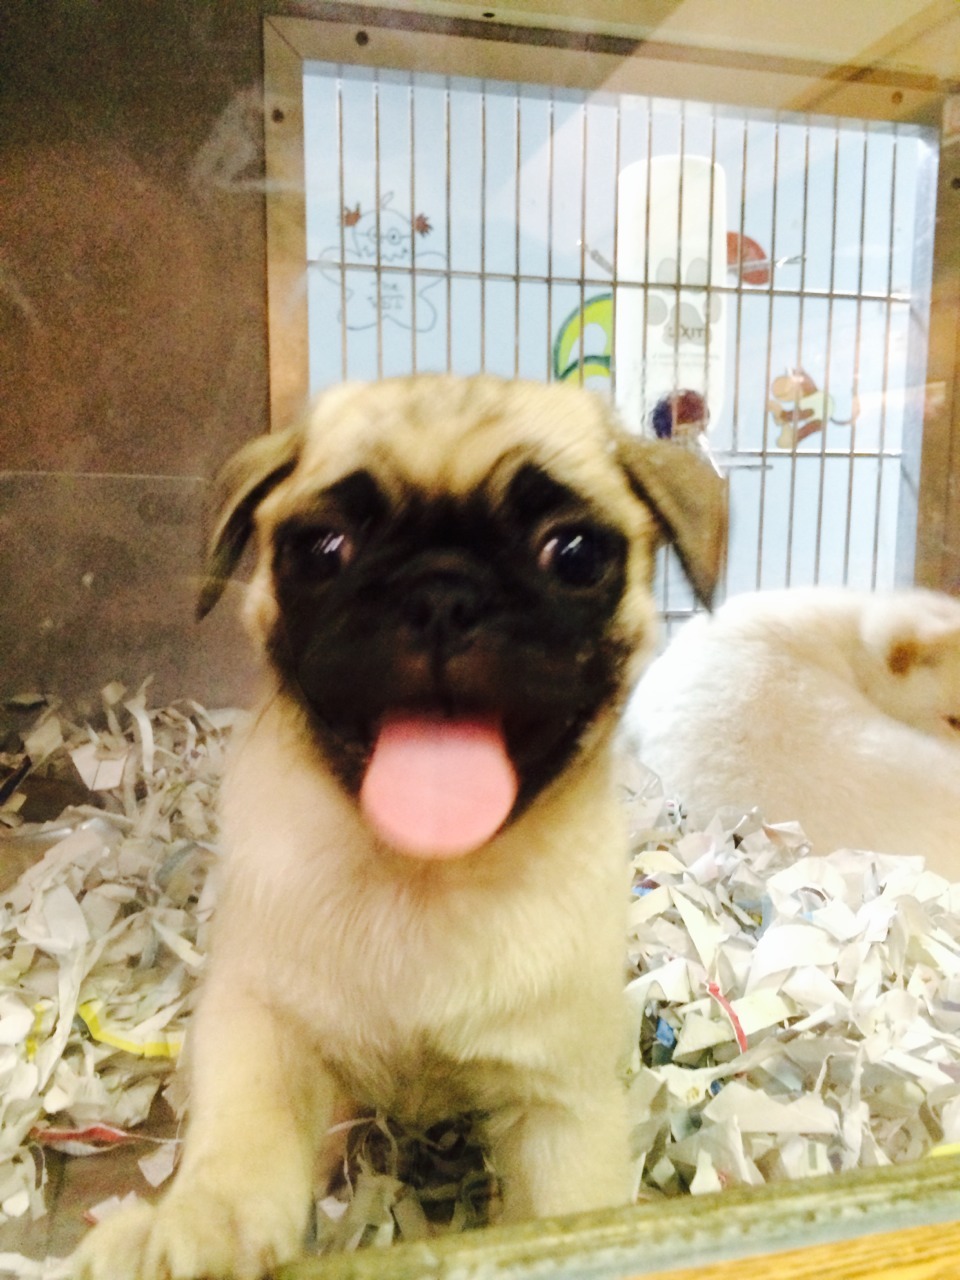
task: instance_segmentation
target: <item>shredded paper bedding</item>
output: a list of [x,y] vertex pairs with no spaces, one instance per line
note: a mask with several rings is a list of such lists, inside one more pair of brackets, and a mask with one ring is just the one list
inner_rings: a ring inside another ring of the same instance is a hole
[[[921,859],[852,851],[810,857],[799,827],[765,825],[759,813],[720,812],[704,827],[694,825],[627,748],[622,787],[633,843],[625,992],[636,1032],[626,1066],[639,1195],[650,1197],[702,1192],[916,1159],[960,1139],[960,889],[925,869]],[[141,1138],[136,1131],[161,1091],[177,1116],[185,1109],[185,1085],[176,1068],[200,976],[216,891],[217,839],[216,798],[227,742],[239,712],[212,713],[192,702],[149,711],[145,689],[131,697],[114,685],[104,691],[104,728],[72,722],[66,710],[42,701],[17,750],[0,755],[0,867],[35,846],[36,860],[0,897],[0,1222],[45,1212],[45,1150],[85,1154],[133,1141],[142,1143],[141,1170],[158,1186],[173,1172],[179,1139]],[[382,1115],[351,1123],[342,1178],[317,1201],[316,1249],[329,1252],[483,1223],[497,1192],[470,1116],[423,1134],[401,1130]],[[23,821],[25,782],[45,775],[82,779],[90,798],[43,825]],[[115,1206],[89,1206],[93,1221]]]

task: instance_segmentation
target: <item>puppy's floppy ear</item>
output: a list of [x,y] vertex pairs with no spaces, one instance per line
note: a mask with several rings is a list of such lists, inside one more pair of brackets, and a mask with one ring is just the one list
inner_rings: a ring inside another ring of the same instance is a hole
[[203,619],[218,601],[239,561],[253,528],[253,513],[268,493],[292,471],[298,461],[303,435],[301,428],[292,428],[259,436],[246,445],[228,461],[215,482],[214,521],[208,547],[204,579],[196,609],[197,620]]
[[681,562],[699,601],[709,608],[725,561],[728,526],[728,484],[704,458],[682,445],[623,433],[619,438],[618,455],[635,493],[657,516],[664,528],[666,537],[675,544]]
[[904,677],[919,666],[936,667],[951,653],[955,653],[960,643],[960,627],[956,619],[924,617],[919,603],[914,618],[904,620],[885,638],[885,660],[891,674]]

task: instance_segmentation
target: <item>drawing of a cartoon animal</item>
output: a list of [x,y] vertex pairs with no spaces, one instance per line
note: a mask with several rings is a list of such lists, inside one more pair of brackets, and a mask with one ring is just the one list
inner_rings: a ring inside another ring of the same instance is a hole
[[834,397],[823,392],[804,369],[797,367],[774,378],[770,387],[772,398],[767,400],[767,410],[780,430],[776,443],[779,448],[792,449],[802,440],[823,429],[826,422],[847,426],[853,425],[860,414],[859,400],[855,393],[852,398],[850,418],[840,419],[833,416]]
[[[340,213],[342,252],[340,243],[327,246],[318,257],[322,275],[342,297],[346,328],[356,330],[371,328],[381,320],[390,320],[402,328],[425,332],[434,328],[437,321],[437,307],[424,295],[439,283],[438,269],[446,268],[446,258],[442,253],[417,248],[417,237],[427,237],[434,229],[429,217],[421,212],[411,217],[392,206],[394,192],[382,194],[379,206],[363,209],[360,201],[343,207]],[[417,276],[414,289],[414,272],[423,267],[432,268],[429,275]]]

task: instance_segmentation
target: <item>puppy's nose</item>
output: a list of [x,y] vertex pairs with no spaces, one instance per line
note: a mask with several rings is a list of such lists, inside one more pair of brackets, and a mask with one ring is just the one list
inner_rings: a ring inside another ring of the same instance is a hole
[[401,616],[419,641],[431,647],[439,646],[453,652],[468,646],[483,616],[485,604],[484,593],[478,585],[463,577],[443,575],[421,580],[411,586],[401,604]]

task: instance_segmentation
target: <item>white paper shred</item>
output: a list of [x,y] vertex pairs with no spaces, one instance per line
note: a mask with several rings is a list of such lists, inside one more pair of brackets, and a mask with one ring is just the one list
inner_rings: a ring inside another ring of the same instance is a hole
[[90,1207],[86,1212],[85,1216],[92,1226],[97,1224],[125,1209],[135,1206],[139,1201],[139,1197],[133,1192],[129,1192],[122,1196],[114,1195]]
[[[668,1194],[779,1179],[920,1158],[960,1135],[960,888],[925,870],[921,859],[842,850],[825,857],[808,857],[801,831],[793,825],[765,826],[759,814],[720,813],[706,831],[687,831],[679,803],[665,801],[646,832],[634,822],[634,886],[628,953],[635,974],[626,990],[640,1021],[640,1045],[630,1066],[635,1079],[645,1074],[665,1087],[646,1086],[632,1113],[643,1140],[642,1181]],[[662,794],[654,776],[632,760],[627,805],[640,793],[648,822],[652,795]]]
[[24,735],[24,748],[26,754],[35,764],[47,758],[64,743],[59,718],[51,711],[45,711],[38,719],[30,731]]
[[[44,1212],[43,1162],[32,1157],[45,1146],[68,1152],[92,1152],[129,1139],[123,1131],[144,1121],[158,1091],[170,1081],[183,1040],[206,944],[218,834],[215,803],[227,737],[238,712],[214,721],[195,703],[148,711],[143,691],[123,704],[123,690],[114,685],[103,692],[107,729],[72,724],[63,712],[44,708],[35,727],[24,734],[25,746],[42,747],[47,765],[77,770],[97,800],[97,806],[68,809],[54,822],[0,832],[0,866],[4,860],[4,841],[20,850],[32,844],[42,856],[0,897],[0,1221]],[[144,1159],[147,1180],[159,1183],[172,1169],[177,1143],[154,1145]]]
[[103,791],[115,789],[121,785],[128,754],[125,750],[119,755],[105,756],[99,743],[90,741],[70,751],[71,758],[82,779],[92,791]]
[[[796,824],[765,825],[760,814],[723,810],[702,830],[687,825],[680,803],[665,797],[656,778],[628,754],[623,785],[635,869],[628,911],[626,1003],[636,1027],[636,1046],[625,1068],[638,1179],[646,1196],[694,1193],[922,1158],[934,1148],[960,1144],[960,889],[924,869],[922,859],[846,851],[812,858]],[[71,761],[97,800],[39,828],[21,823],[16,804],[5,809],[10,841],[35,840],[40,857],[0,899],[0,1218],[44,1212],[43,1175],[30,1150],[40,1144],[80,1153],[129,1139],[161,1088],[179,1115],[186,1089],[173,1070],[189,1019],[215,897],[216,796],[234,711],[210,713],[193,702],[150,710],[144,688],[132,697],[114,684],[103,691],[105,728],[74,725],[64,713],[45,705],[25,737],[45,762]],[[318,1188],[316,1249],[341,1250],[461,1229],[485,1221],[498,1192],[482,1150],[476,1117],[460,1117],[427,1133],[405,1131],[379,1115],[349,1123],[343,1175],[333,1188]],[[149,1183],[160,1185],[173,1171],[178,1143],[152,1142],[139,1164]],[[24,1263],[23,1275],[56,1276],[56,1264]],[[91,1210],[98,1217],[115,1207],[121,1196]]]
[[19,1253],[9,1252],[0,1252],[0,1276],[10,1277],[14,1280],[69,1280],[72,1270],[69,1259],[50,1258],[43,1260],[30,1259]]
[[159,1187],[172,1176],[176,1162],[178,1145],[176,1141],[172,1140],[158,1145],[154,1151],[138,1160],[138,1166],[148,1184],[153,1187]]

